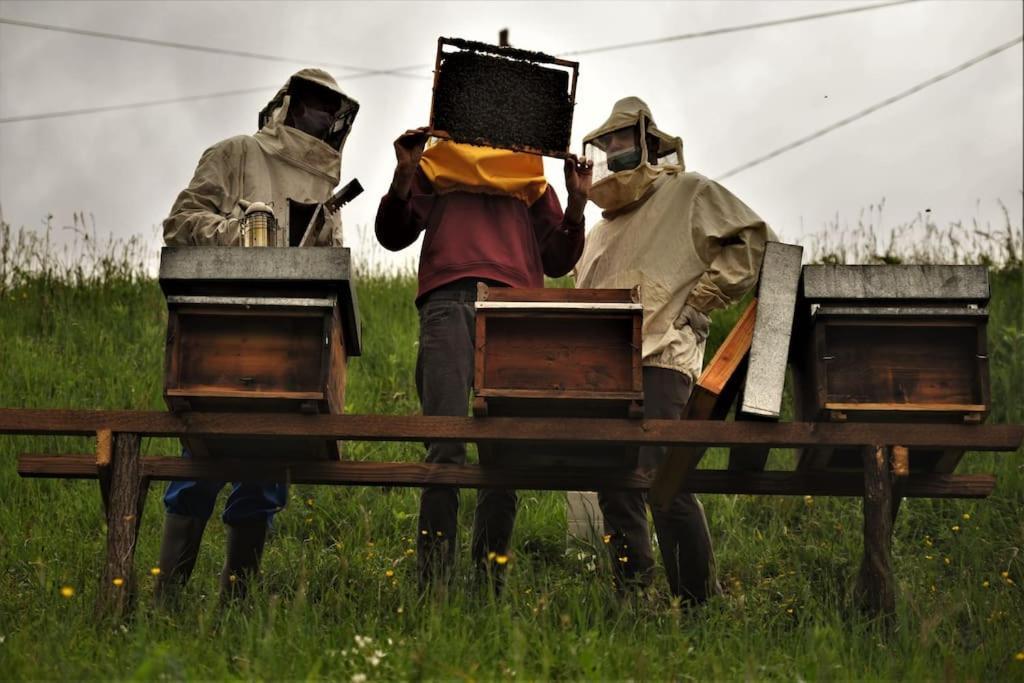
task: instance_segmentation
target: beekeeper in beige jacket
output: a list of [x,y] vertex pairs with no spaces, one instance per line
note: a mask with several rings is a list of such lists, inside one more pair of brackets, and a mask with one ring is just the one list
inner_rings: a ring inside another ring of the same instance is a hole
[[[343,146],[359,107],[358,103],[344,95],[331,75],[321,69],[307,68],[296,72],[259,114],[259,131],[252,135],[239,135],[215,144],[204,152],[189,186],[180,193],[163,225],[165,242],[169,246],[200,245],[241,245],[239,222],[250,203],[261,202],[270,206],[280,229],[277,246],[288,246],[288,237],[303,232],[306,226],[290,226],[291,217],[310,217],[316,205],[327,200],[339,182]],[[327,216],[315,239],[317,244],[341,246],[341,223],[336,213]]]
[[[644,311],[642,356],[645,418],[679,419],[702,366],[710,314],[737,301],[755,285],[766,240],[774,236],[762,219],[721,185],[699,174],[685,171],[681,139],[658,130],[648,106],[636,96],[617,101],[608,120],[584,138],[584,156],[595,162],[590,199],[603,209],[603,218],[587,235],[584,252],[577,266],[577,288],[629,288],[639,284]],[[710,534],[702,506],[693,494],[677,494],[667,507],[653,506],[653,518],[672,593],[697,604],[718,591]],[[598,494],[618,586],[648,587],[653,577],[654,560],[647,520],[645,494],[634,491],[605,491]],[[640,449],[640,466],[652,471],[664,455],[663,447]]]
[[[202,155],[190,185],[180,193],[163,225],[166,245],[240,245],[240,221],[246,208],[257,202],[270,206],[279,228],[276,246],[294,246],[309,224],[313,224],[316,245],[341,245],[341,224],[336,214],[324,216],[315,207],[329,198],[340,177],[341,152],[359,105],[342,93],[332,76],[319,69],[304,69],[294,74],[260,113],[258,133],[229,138],[208,148]],[[245,594],[250,578],[257,572],[270,520],[287,502],[287,484],[279,482],[234,482],[221,519],[228,527],[227,557],[221,577],[222,594],[237,597]],[[195,565],[203,532],[224,482],[208,481],[171,481],[164,496],[166,516],[156,589],[158,597],[167,598],[186,584]],[[316,223],[314,216],[323,216],[322,224]]]

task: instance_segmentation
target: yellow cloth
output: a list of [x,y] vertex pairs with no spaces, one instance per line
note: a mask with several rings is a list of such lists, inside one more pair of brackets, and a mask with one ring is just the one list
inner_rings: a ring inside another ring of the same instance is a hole
[[438,193],[443,194],[455,191],[510,195],[530,206],[543,195],[547,187],[541,156],[508,150],[458,143],[446,140],[439,140],[425,150],[420,161],[420,166]]

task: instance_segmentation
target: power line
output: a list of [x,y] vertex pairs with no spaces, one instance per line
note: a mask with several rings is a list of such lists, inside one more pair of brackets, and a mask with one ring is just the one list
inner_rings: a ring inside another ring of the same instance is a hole
[[421,79],[426,77],[403,73],[417,67],[403,67],[396,69],[373,69],[312,59],[301,59],[233,49],[199,45],[84,29],[33,22],[0,17],[0,23],[13,26],[93,37],[147,45],[246,58],[282,63],[297,64],[314,64],[358,72],[349,78],[384,75]]
[[0,118],[0,124],[23,121],[56,118],[86,114],[150,107],[173,103],[239,95],[260,92],[274,92],[275,85],[258,88],[251,88],[214,93],[179,97],[160,100],[88,108]]
[[908,89],[804,137],[798,139],[755,159],[740,165],[717,177],[716,180],[722,180],[772,159],[786,152],[808,143],[837,129],[852,123],[872,113],[912,95],[926,88],[961,72],[1006,50],[1024,41],[1024,34],[1014,39],[995,47],[949,70],[939,74]]
[[713,29],[633,42],[583,49],[560,53],[559,57],[584,55],[643,46],[673,42],[758,29],[831,17],[886,8],[921,1],[919,0],[895,0],[890,2],[859,6],[830,11],[741,25]]
[[[288,58],[255,53],[144,38],[0,18],[0,23],[139,43],[267,60],[300,63],[312,63],[360,71],[346,77],[346,81],[377,75],[394,75],[415,78],[427,78],[403,73],[414,69],[427,68],[432,64],[420,64],[381,70],[368,70],[348,65],[341,65],[314,61],[292,60]],[[897,0],[890,2],[849,8],[744,25],[712,29],[705,31],[561,53],[559,56],[572,56],[710,36],[756,29],[890,7],[921,0]],[[36,114],[13,117],[0,118],[0,124],[24,121],[147,107],[186,101],[192,101],[254,92],[256,88],[209,94],[188,96],[155,101]]]

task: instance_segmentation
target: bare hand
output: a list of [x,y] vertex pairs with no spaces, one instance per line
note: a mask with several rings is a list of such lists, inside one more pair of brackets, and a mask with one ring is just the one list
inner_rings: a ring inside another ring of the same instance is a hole
[[588,199],[592,181],[593,162],[587,159],[582,160],[574,155],[570,155],[564,161],[564,173],[567,193],[570,201],[585,205]]
[[399,168],[406,170],[415,169],[418,165],[428,138],[428,126],[408,130],[394,141],[394,147]]

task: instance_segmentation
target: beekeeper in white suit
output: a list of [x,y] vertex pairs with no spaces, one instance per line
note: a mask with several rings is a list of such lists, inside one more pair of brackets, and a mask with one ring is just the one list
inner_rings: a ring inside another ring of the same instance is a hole
[[[339,181],[342,150],[360,105],[343,93],[333,77],[321,69],[309,68],[296,72],[259,113],[259,130],[253,135],[237,135],[213,145],[203,153],[190,184],[178,196],[163,224],[165,243],[170,246],[220,245],[241,246],[240,224],[246,208],[258,202],[269,206],[280,229],[272,246],[296,246],[311,222],[314,229],[312,242],[321,246],[342,245],[341,221],[336,212],[325,215],[316,208],[328,199]],[[234,482],[221,519],[228,527],[226,560],[221,576],[222,595],[243,597],[259,566],[271,518],[287,503],[288,490],[285,482],[242,482]],[[178,481],[170,483],[164,495],[166,514],[156,590],[162,600],[180,592],[194,570],[204,530],[224,481]]]
[[[603,219],[588,233],[583,254],[577,266],[577,288],[629,288],[639,284],[644,311],[642,356],[645,418],[679,419],[702,367],[710,314],[737,301],[755,285],[766,241],[775,237],[762,219],[721,185],[699,174],[685,171],[681,139],[658,130],[648,106],[636,96],[618,100],[606,122],[584,138],[584,156],[595,162],[590,200],[603,209]],[[694,494],[680,493],[665,507],[653,506],[652,513],[671,592],[688,602],[699,603],[718,591],[711,540],[704,509]],[[598,495],[619,589],[648,587],[653,579],[654,560],[647,520],[645,493],[638,491],[603,491]],[[645,447],[640,450],[640,467],[653,471],[666,452],[663,447]]]

